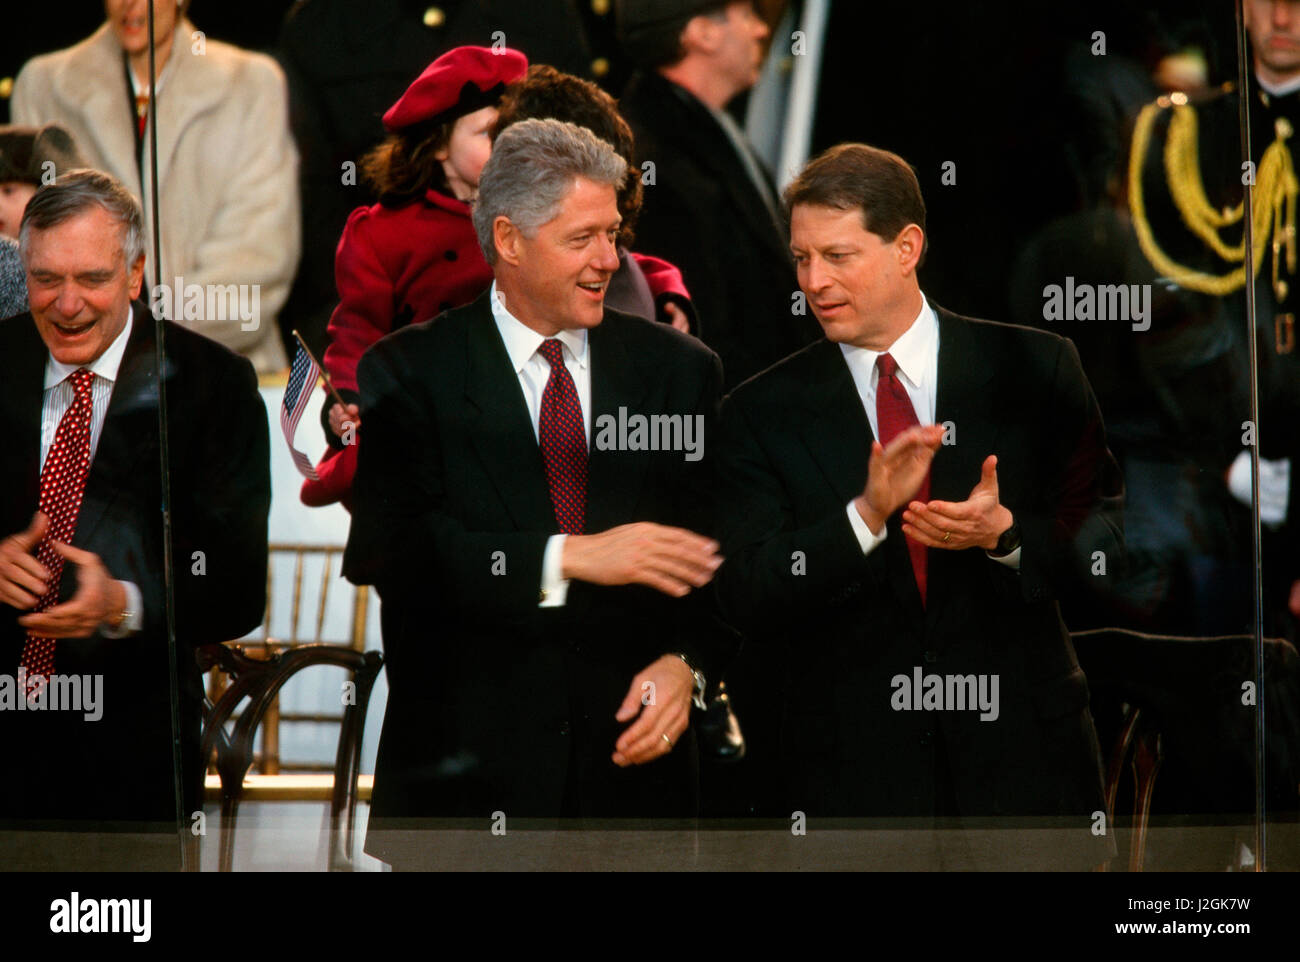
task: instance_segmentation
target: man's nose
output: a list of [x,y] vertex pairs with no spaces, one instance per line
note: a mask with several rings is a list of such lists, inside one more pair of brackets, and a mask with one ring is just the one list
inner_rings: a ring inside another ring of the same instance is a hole
[[824,289],[830,283],[823,265],[818,259],[810,258],[804,266],[802,271],[803,279],[802,286],[806,292],[810,294]]
[[1293,20],[1293,4],[1294,0],[1275,0],[1272,4],[1272,22],[1275,27],[1281,29],[1287,29]]
[[57,310],[64,316],[68,318],[73,317],[81,311],[83,304],[83,300],[73,286],[66,284],[59,289],[55,304]]
[[600,270],[612,273],[618,269],[620,265],[616,243],[616,239],[605,236],[601,240],[596,253],[595,266]]

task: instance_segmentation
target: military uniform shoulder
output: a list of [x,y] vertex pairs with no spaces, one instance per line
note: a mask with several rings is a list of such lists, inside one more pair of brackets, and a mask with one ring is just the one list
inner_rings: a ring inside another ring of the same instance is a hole
[[1235,101],[1237,86],[1231,82],[1226,82],[1217,86],[1192,92],[1175,91],[1161,95],[1147,105],[1164,111],[1174,107],[1190,106],[1199,109],[1229,105]]

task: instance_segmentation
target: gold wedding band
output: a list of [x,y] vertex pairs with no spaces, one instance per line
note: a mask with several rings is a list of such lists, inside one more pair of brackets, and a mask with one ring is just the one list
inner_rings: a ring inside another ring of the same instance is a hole
[[944,544],[950,542],[951,532],[945,531],[943,539]]
[[665,733],[662,733],[661,736],[671,749],[673,747],[673,743],[669,736]]

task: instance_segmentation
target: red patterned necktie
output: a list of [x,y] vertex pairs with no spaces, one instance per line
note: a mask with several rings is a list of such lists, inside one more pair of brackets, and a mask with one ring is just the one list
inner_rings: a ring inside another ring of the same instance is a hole
[[[64,560],[53,548],[52,541],[71,543],[90,465],[90,445],[93,404],[92,393],[94,373],[82,367],[69,376],[75,399],[61,419],[41,475],[39,509],[49,520],[48,532],[36,550],[36,558],[50,573],[46,591],[33,611],[42,613],[57,603]],[[53,673],[55,640],[38,636],[29,632],[20,659],[20,667],[26,669],[29,690],[35,677],[46,677]]]
[[553,338],[544,341],[537,350],[549,363],[551,370],[542,395],[539,419],[539,442],[556,519],[561,534],[582,534],[584,526],[588,454],[582,409],[574,382],[564,362],[562,342]]
[[[889,353],[879,355],[876,363],[879,375],[876,395],[878,439],[882,445],[886,445],[896,436],[907,429],[920,424],[905,388],[897,376],[897,363]],[[907,538],[907,544],[916,583],[924,605],[927,594],[927,547]],[[930,477],[928,470],[920,488],[913,499],[922,502],[929,501]]]

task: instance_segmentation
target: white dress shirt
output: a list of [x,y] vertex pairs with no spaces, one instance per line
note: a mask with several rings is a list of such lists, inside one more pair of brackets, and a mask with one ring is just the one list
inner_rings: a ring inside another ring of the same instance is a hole
[[[133,325],[131,310],[128,306],[125,326],[111,344],[88,368],[94,375],[92,386],[92,413],[90,450],[92,466],[114,385]],[[40,465],[42,470],[54,442],[59,423],[74,401],[75,393],[68,378],[81,368],[61,363],[48,354],[45,370],[41,427]],[[141,591],[134,583],[122,581],[127,597],[128,616],[124,624],[115,630],[107,626],[100,628],[103,635],[112,638],[122,637],[140,630],[143,624]]]
[[[920,311],[910,326],[883,352],[879,352],[842,343],[839,346],[848,366],[868,418],[873,435],[879,440],[876,397],[879,378],[877,359],[881,354],[888,352],[897,364],[897,375],[907,394],[921,426],[934,425],[937,390],[937,369],[939,345],[939,326],[933,309],[923,295]],[[886,538],[887,528],[883,526],[879,535],[872,533],[851,499],[846,508],[850,524],[864,554],[871,552]],[[990,558],[1015,569],[1019,570],[1020,552],[1018,548],[1006,556]],[[972,479],[973,486],[978,479]]]
[[[526,325],[510,312],[494,281],[491,288],[490,303],[493,317],[517,376],[529,414],[535,438],[539,439],[539,423],[542,395],[551,372],[550,364],[538,351],[546,337]],[[582,410],[584,429],[589,449],[591,436],[591,388],[589,343],[586,330],[563,330],[555,336],[562,343],[565,364],[574,382]],[[548,538],[543,557],[540,607],[558,607],[566,603],[569,581],[562,577],[562,555],[565,533]]]

